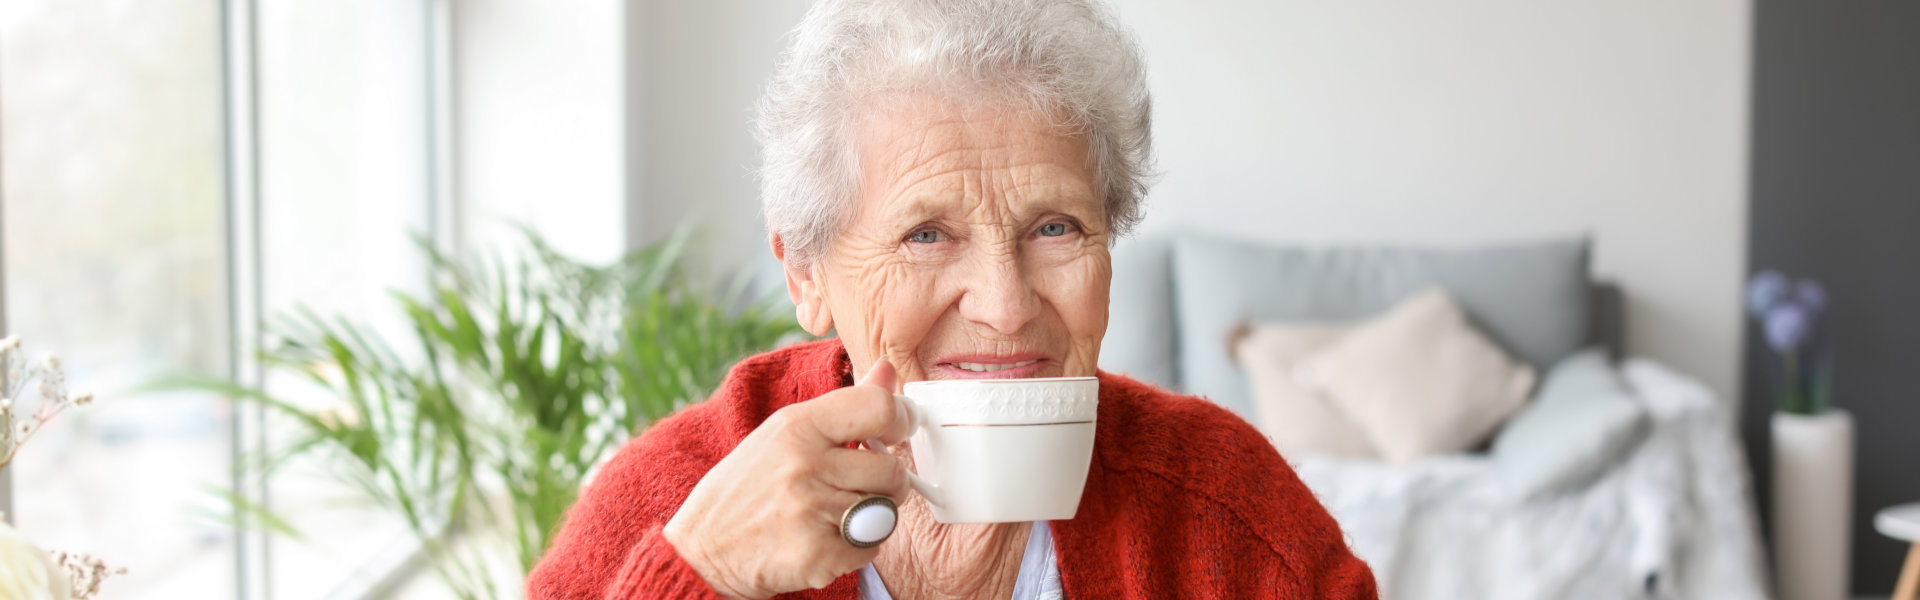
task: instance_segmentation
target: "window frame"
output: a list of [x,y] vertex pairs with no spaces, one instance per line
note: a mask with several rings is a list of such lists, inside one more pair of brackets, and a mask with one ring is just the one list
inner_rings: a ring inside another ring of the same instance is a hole
[[[260,386],[267,376],[256,356],[265,343],[265,312],[261,210],[258,0],[221,0],[223,85],[227,88],[225,98],[228,251],[231,376],[237,383]],[[454,92],[453,0],[414,0],[425,14],[419,42],[424,45],[425,103],[422,107],[424,127],[428,226],[427,239],[438,249],[448,253],[460,247],[459,201],[453,193],[455,179]],[[340,579],[329,598],[382,598],[407,579],[423,570],[424,548],[409,534],[402,533]],[[266,532],[236,528],[236,598],[272,598],[273,536]],[[230,461],[269,444],[264,411],[250,403],[235,404]],[[232,485],[251,501],[273,507],[270,481],[259,474],[235,470]]]

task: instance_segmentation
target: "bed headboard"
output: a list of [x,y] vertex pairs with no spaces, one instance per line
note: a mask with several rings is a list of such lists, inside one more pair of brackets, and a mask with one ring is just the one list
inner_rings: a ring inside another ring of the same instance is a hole
[[[1109,327],[1101,352],[1101,367],[1172,389],[1204,394],[1239,410],[1235,390],[1219,386],[1222,373],[1208,372],[1199,380],[1186,370],[1196,363],[1211,364],[1229,359],[1213,357],[1212,347],[1191,355],[1182,347],[1210,339],[1205,328],[1217,328],[1221,312],[1263,313],[1259,306],[1240,306],[1238,301],[1197,312],[1190,306],[1182,306],[1179,298],[1195,299],[1194,290],[1179,290],[1180,282],[1196,278],[1175,273],[1177,263],[1218,271],[1213,265],[1227,263],[1238,264],[1263,251],[1251,246],[1237,246],[1208,260],[1195,262],[1191,255],[1175,260],[1175,247],[1193,248],[1195,233],[1122,240],[1115,248]],[[1539,244],[1547,250],[1536,259],[1515,260],[1512,252],[1494,251],[1487,254],[1493,268],[1467,274],[1468,305],[1475,301],[1499,313],[1509,277],[1541,277],[1566,283],[1544,286],[1549,296],[1540,296],[1541,286],[1531,284],[1535,279],[1521,279],[1511,289],[1532,299],[1513,306],[1539,308],[1542,298],[1567,296],[1551,290],[1585,289],[1571,307],[1588,311],[1584,331],[1563,328],[1557,352],[1571,352],[1577,345],[1601,345],[1617,357],[1624,347],[1623,295],[1616,284],[1590,281],[1585,271],[1586,242],[1574,239],[1575,243]],[[1338,286],[1380,287],[1379,278],[1413,281],[1403,270],[1404,261],[1320,261],[1308,258],[1327,277],[1315,280]],[[1329,307],[1340,319],[1360,318],[1391,305],[1377,295],[1365,305],[1336,302]],[[1183,330],[1182,310],[1188,318],[1209,321],[1198,329]],[[1368,275],[1357,279],[1338,276],[1349,265]],[[1255,294],[1249,301],[1264,304],[1269,296]],[[1275,310],[1266,317],[1288,318]],[[1220,282],[1219,275],[1199,280]],[[1508,318],[1507,332],[1517,331]],[[1224,349],[1225,333],[1217,343]],[[1454,281],[1461,280],[1456,264]],[[1522,334],[1533,331],[1522,326]]]
[[1624,356],[1626,346],[1625,331],[1625,302],[1623,290],[1616,284],[1608,281],[1594,281],[1591,290],[1589,336],[1592,344],[1605,347],[1613,359],[1618,360]]

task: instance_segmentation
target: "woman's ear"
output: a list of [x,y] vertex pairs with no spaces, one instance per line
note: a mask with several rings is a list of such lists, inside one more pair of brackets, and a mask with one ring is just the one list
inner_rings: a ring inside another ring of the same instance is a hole
[[771,244],[774,255],[782,263],[790,298],[796,307],[796,319],[805,331],[817,337],[823,337],[832,330],[833,320],[821,289],[815,269],[811,266],[799,267],[787,252],[783,240],[776,234],[771,237]]

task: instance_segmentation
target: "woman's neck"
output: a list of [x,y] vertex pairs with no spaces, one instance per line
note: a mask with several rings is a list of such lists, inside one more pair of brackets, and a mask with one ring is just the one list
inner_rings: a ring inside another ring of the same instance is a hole
[[935,522],[925,499],[915,495],[899,507],[899,528],[882,548],[873,565],[891,596],[897,600],[998,600],[1011,597],[1031,528],[1029,523],[972,524],[947,525]]

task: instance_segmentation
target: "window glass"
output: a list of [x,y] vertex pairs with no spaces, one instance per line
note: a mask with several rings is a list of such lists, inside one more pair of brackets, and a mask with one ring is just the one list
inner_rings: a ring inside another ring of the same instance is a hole
[[[270,322],[299,308],[364,324],[404,353],[413,331],[402,322],[391,291],[422,292],[427,280],[425,263],[411,236],[429,233],[428,68],[423,2],[406,0],[258,0],[258,79],[263,304]],[[403,521],[366,503],[356,490],[338,483],[326,461],[296,463],[270,481],[269,504],[304,535],[300,541],[276,540],[272,550],[270,582],[275,599],[303,599],[350,593],[369,582],[363,576],[396,566],[375,564],[384,549],[409,540]],[[296,377],[270,377],[269,390],[316,409],[339,400]],[[288,430],[268,427],[269,435]]]
[[133,394],[128,390],[166,372],[187,371],[223,375],[229,369],[219,4],[206,0],[5,0],[0,3],[0,244],[4,244],[6,328],[24,338],[32,352],[58,351],[73,388],[97,392],[99,403],[58,417],[13,463],[14,521],[25,534],[46,547],[93,553],[131,572],[108,583],[104,598],[232,598],[235,587],[233,536],[222,520],[204,515],[218,505],[208,488],[229,483],[230,417],[224,400],[199,394]]

